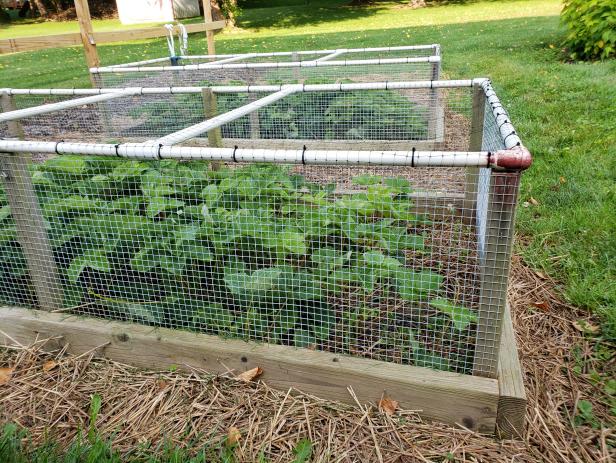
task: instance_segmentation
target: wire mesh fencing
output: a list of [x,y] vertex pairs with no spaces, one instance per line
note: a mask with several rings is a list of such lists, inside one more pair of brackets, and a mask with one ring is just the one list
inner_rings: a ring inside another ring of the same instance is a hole
[[156,59],[91,69],[91,73],[98,87],[110,88],[127,87],[239,85],[298,84],[310,84],[344,82],[404,81],[417,80],[438,80],[440,75],[440,47],[436,45],[364,49],[348,49],[224,55],[183,56],[166,59]]
[[[166,149],[158,142],[194,124],[200,125],[215,93],[218,117],[231,114],[250,100],[250,93],[216,93],[200,91],[182,94],[134,94],[69,109],[67,118],[87,112],[101,124],[79,122],[73,135],[71,123],[52,121],[57,112],[19,118],[23,136],[14,120],[6,120],[5,135],[21,135],[29,142],[0,141],[4,189],[0,196],[0,300],[6,304],[66,310],[94,316],[325,351],[482,376],[494,376],[500,334],[519,172],[499,169],[498,155],[484,150],[489,142],[506,149],[509,125],[487,98],[491,87],[471,84],[441,88],[435,101],[429,89],[297,92],[223,123]],[[137,131],[127,115],[146,123]],[[34,101],[23,95],[22,110]],[[268,154],[275,163],[260,163]],[[14,94],[16,107],[22,95]]]

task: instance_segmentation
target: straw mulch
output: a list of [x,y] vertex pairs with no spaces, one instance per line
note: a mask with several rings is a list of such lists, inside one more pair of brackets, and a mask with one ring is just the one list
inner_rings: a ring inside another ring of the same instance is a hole
[[580,331],[578,320],[585,319],[593,326],[598,323],[579,310],[565,303],[555,294],[553,282],[529,269],[515,258],[510,297],[529,398],[527,432],[524,441],[500,441],[459,428],[424,423],[411,411],[398,411],[391,417],[373,405],[358,404],[354,407],[328,402],[293,391],[274,391],[261,382],[246,383],[232,378],[214,377],[198,370],[188,374],[142,371],[110,361],[95,359],[89,353],[75,358],[60,352],[44,354],[44,340],[29,347],[0,350],[0,367],[14,367],[14,372],[7,384],[0,387],[0,422],[13,421],[30,429],[36,443],[49,434],[62,442],[69,442],[88,422],[88,409],[92,394],[99,393],[103,399],[103,406],[96,425],[104,435],[113,436],[116,449],[127,451],[148,441],[156,443],[166,439],[181,445],[220,445],[234,426],[240,433],[237,461],[257,461],[261,453],[270,461],[292,461],[294,445],[303,437],[313,442],[313,461],[412,462],[473,461],[492,462],[609,462],[616,437],[614,430],[571,425],[577,401],[584,399],[592,402],[595,416],[604,423],[610,423],[609,406],[586,376],[572,373],[572,347],[579,346],[578,356],[586,360],[586,368],[614,369],[614,363],[594,364],[591,358],[592,347]]

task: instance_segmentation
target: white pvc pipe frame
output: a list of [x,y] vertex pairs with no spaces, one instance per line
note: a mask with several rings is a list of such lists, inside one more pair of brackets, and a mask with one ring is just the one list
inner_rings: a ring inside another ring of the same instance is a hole
[[[439,44],[431,44],[427,45],[415,45],[391,47],[381,47],[341,49],[307,50],[295,51],[273,52],[249,53],[207,55],[181,55],[177,58],[184,59],[213,59],[217,61],[202,64],[222,64],[223,59],[231,59],[235,60],[250,59],[257,57],[272,57],[302,55],[337,55],[352,53],[381,52],[409,51],[418,50],[433,50],[433,56],[440,56],[441,52]],[[170,57],[165,57],[107,66],[96,68],[92,68],[91,72],[100,72],[101,68],[114,69],[126,67],[132,67],[168,61]],[[323,57],[316,60],[323,60]]]
[[[168,146],[187,140],[247,114],[293,93],[315,91],[325,91],[378,90],[414,88],[446,88],[482,86],[506,147],[511,148],[522,144],[488,78],[452,81],[394,82],[339,84],[260,86],[258,91],[277,91],[275,93],[224,114],[166,136],[154,142],[140,143],[110,144],[18,141],[0,140],[0,152],[33,152],[67,154],[83,154],[145,159],[198,159],[295,163],[338,163],[382,165],[397,165],[455,167],[490,167],[490,152],[392,151],[284,150],[183,147]],[[102,89],[0,89],[4,93],[14,95],[24,94],[71,95],[78,91],[100,92],[92,96],[0,114],[0,122],[18,119],[83,105],[87,99],[89,103],[127,96],[151,94],[198,93],[205,87],[185,87],[178,89],[171,88],[151,89],[115,89],[109,92]],[[216,93],[257,91],[254,86],[211,87]]]
[[240,63],[212,64],[208,63],[193,65],[130,67],[116,67],[112,68],[106,67],[90,68],[90,73],[122,73],[145,72],[154,72],[171,71],[176,72],[188,70],[240,69],[260,69],[283,68],[292,68],[332,66],[384,65],[391,64],[432,63],[441,63],[441,56],[430,56],[428,57],[413,57],[399,58],[354,60],[332,61],[314,61],[275,62],[253,63]]

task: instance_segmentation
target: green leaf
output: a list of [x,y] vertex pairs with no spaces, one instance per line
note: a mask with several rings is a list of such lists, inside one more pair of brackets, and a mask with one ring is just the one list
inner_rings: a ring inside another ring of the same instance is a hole
[[240,273],[225,275],[224,280],[226,285],[233,294],[239,295],[254,292],[264,292],[276,288],[278,280],[282,273],[281,269],[275,267],[256,270],[252,274]]
[[283,246],[285,250],[294,254],[305,255],[307,252],[307,247],[305,239],[305,235],[302,233],[291,231],[284,231],[280,236],[281,241]]
[[443,277],[433,272],[426,271],[422,272],[418,272],[405,268],[401,268],[395,271],[394,279],[394,283],[399,294],[403,299],[416,302],[421,295],[437,291],[439,290],[443,282]]
[[319,265],[320,268],[331,270],[342,267],[351,258],[352,251],[343,251],[332,248],[319,248],[311,256],[311,260],[315,263]]
[[59,156],[51,159],[45,162],[43,169],[52,172],[56,172],[76,175],[84,173],[86,169],[86,159],[82,156],[66,156]]
[[307,463],[312,455],[312,444],[310,440],[304,438],[299,440],[293,450],[295,457],[293,463]]
[[365,185],[363,186],[379,184],[382,182],[382,178],[380,176],[376,176],[367,174],[365,175],[361,175],[353,177],[353,181],[352,179],[353,184],[360,185]]
[[0,208],[0,222],[4,220],[10,216],[11,214],[10,206],[7,205]]
[[365,263],[370,266],[377,267],[392,269],[402,266],[402,263],[398,260],[392,257],[386,256],[382,253],[377,251],[371,251],[363,253],[362,257]]
[[158,216],[162,212],[170,210],[176,210],[184,206],[184,202],[176,199],[163,197],[151,197],[146,212],[147,216],[152,218]]
[[131,267],[136,271],[141,272],[148,272],[154,268],[158,265],[158,258],[160,254],[160,250],[158,246],[154,245],[155,246],[147,246],[138,251],[133,257],[130,262]]
[[400,177],[396,177],[392,178],[385,178],[384,181],[385,185],[389,187],[394,188],[401,191],[408,192],[410,191],[410,183],[407,179]]
[[124,162],[113,169],[113,171],[108,175],[112,178],[116,180],[124,180],[128,178],[139,177],[144,171],[148,170],[148,165],[144,163],[140,162],[135,162],[132,161],[128,162]]
[[458,330],[463,331],[472,323],[477,323],[477,316],[469,309],[465,307],[456,305],[452,302],[443,298],[438,298],[430,301],[430,305],[449,316],[451,319],[453,324]]
[[84,254],[74,259],[71,263],[67,271],[68,278],[72,283],[76,283],[85,268],[91,268],[103,272],[111,272],[111,265],[104,250],[98,249],[90,249]]
[[67,213],[75,213],[94,212],[104,208],[104,203],[86,196],[73,195],[44,204],[44,211],[46,216],[55,216]]

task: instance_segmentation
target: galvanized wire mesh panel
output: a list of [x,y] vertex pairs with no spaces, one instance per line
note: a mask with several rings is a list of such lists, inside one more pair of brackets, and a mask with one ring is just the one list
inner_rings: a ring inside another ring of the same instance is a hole
[[[243,163],[163,160],[146,161],[78,156],[35,155],[31,164],[20,154],[0,154],[4,188],[0,194],[0,303],[51,307],[96,316],[352,355],[469,374],[493,375],[497,356],[519,174],[485,169]],[[324,145],[331,150],[413,148],[420,144],[446,150],[468,150],[479,137],[483,146],[497,146],[504,136],[490,105],[480,120],[473,120],[472,88],[296,93],[215,129],[183,142],[185,146],[219,144],[267,149],[285,147],[316,149]],[[112,142],[151,141],[203,120],[213,101],[201,93],[126,96],[69,110],[59,124],[57,112],[21,120],[27,139],[69,139]],[[216,94],[218,113],[240,107],[253,97],[251,93]],[[24,96],[18,107],[31,105],[33,96]],[[33,223],[32,212],[37,210],[42,220]]]
[[236,85],[250,85],[287,84],[300,83],[304,84],[319,83],[397,81],[429,80],[438,78],[438,62],[420,62],[381,64],[367,64],[329,65],[290,67],[268,67],[264,68],[236,67],[248,64],[236,63],[221,66],[227,67],[203,69],[185,69],[181,66],[163,70],[149,70],[148,66],[132,71],[121,71],[117,69],[113,72],[93,72],[98,87],[149,87],[172,86]]
[[[360,149],[409,149],[413,146],[434,149],[467,150],[470,127],[470,109],[471,88],[427,89],[365,90],[337,92],[304,92],[296,93],[222,126],[219,130],[221,134],[221,146],[234,147],[257,146],[265,148],[330,147],[338,150],[354,146]],[[214,102],[208,105],[207,97],[198,90],[194,93],[127,96],[111,100],[30,117],[21,121],[27,139],[42,140],[59,136],[64,140],[83,140],[85,136],[90,140],[99,142],[144,141],[152,140],[227,112],[263,97],[267,93],[216,93]],[[54,95],[13,95],[17,110],[74,98]],[[208,133],[185,142],[186,145],[208,146]],[[6,123],[0,123],[0,136],[7,133]]]

